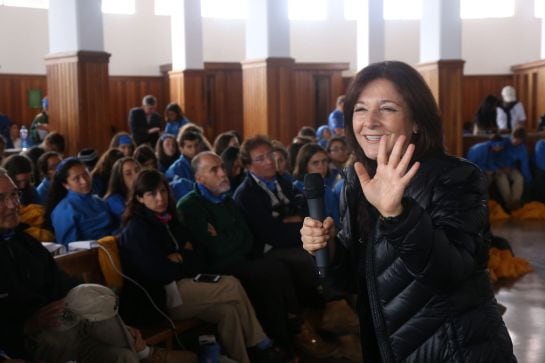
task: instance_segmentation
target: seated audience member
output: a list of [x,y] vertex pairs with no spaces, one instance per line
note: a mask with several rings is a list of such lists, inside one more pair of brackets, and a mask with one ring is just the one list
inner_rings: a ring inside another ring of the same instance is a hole
[[330,139],[326,150],[328,154],[330,161],[330,175],[328,179],[327,184],[333,186],[338,175],[342,172],[350,156],[350,154],[347,143],[345,138],[339,137],[335,137]]
[[80,150],[77,155],[78,159],[83,163],[89,172],[90,172],[95,169],[96,165],[98,161],[98,156],[96,150],[92,148],[85,148],[81,150]]
[[515,209],[520,207],[524,184],[524,180],[519,170],[514,167],[511,157],[506,151],[506,144],[509,143],[509,139],[505,139],[498,134],[492,136],[489,141],[473,145],[468,152],[468,159],[480,167],[487,177],[490,185],[493,181],[497,187],[502,200],[501,201],[508,210]]
[[[260,347],[269,348],[271,343],[263,331],[243,288],[235,277],[224,276],[216,283],[196,282],[191,278],[201,267],[198,248],[188,249],[187,235],[180,222],[166,180],[162,174],[156,170],[147,169],[140,172],[133,185],[133,193],[123,220],[125,225],[119,241],[120,255],[124,272],[142,285],[148,292],[157,306],[175,319],[199,318],[205,321],[218,324],[219,336],[229,356],[239,362],[250,362],[246,348],[253,347],[258,352]],[[123,288],[121,300],[122,315],[129,321],[138,321],[142,323],[149,323],[163,320],[162,316],[153,308],[148,298],[135,285],[128,283]]]
[[231,187],[230,192],[232,194],[240,184],[244,178],[245,174],[239,157],[240,151],[239,147],[235,147],[229,146],[224,150],[220,156],[224,164],[225,169],[230,182]]
[[[12,122],[9,117],[5,115],[0,112],[0,134],[5,138],[6,142],[6,148],[15,148],[13,141],[19,137],[19,130],[16,123]],[[13,125],[15,125],[16,133],[12,131]]]
[[304,217],[307,213],[305,200],[301,193],[295,190],[289,182],[278,176],[274,160],[272,144],[268,138],[263,136],[256,136],[245,141],[241,146],[240,155],[241,161],[247,170],[247,175],[234,194],[234,199],[243,212],[254,235],[256,256],[264,256],[280,260],[288,266],[300,298],[304,302],[309,302],[309,297],[313,297],[318,281],[317,273],[312,259],[301,247],[301,242],[299,232]]
[[140,164],[143,169],[158,169],[158,160],[152,148],[146,144],[145,145],[141,145],[137,147],[132,157]]
[[126,209],[126,205],[128,201],[132,185],[140,169],[140,165],[131,157],[123,157],[115,162],[112,168],[107,191],[104,198],[114,216],[116,217],[117,223],[120,227],[122,216]]
[[297,137],[306,138],[310,139],[313,143],[317,142],[316,130],[313,128],[309,126],[303,126],[298,132]]
[[32,146],[32,147],[20,152],[19,156],[20,155],[27,157],[32,163],[32,167],[33,171],[32,178],[33,181],[36,181],[40,180],[40,173],[38,169],[37,164],[39,157],[45,153],[45,151],[42,147],[38,146]]
[[178,178],[168,183],[171,189],[173,197],[176,202],[178,201],[194,189],[194,186],[196,184],[192,181],[185,178]]
[[181,151],[181,155],[167,170],[165,174],[166,177],[170,182],[178,178],[183,178],[194,181],[194,176],[190,165],[192,158],[200,152],[203,141],[201,134],[194,132],[187,132],[179,135],[178,142]]
[[212,145],[206,137],[204,133],[204,129],[201,127],[197,125],[192,123],[189,123],[181,127],[177,137],[178,143],[179,145],[180,143],[180,139],[181,135],[182,135],[189,132],[193,132],[197,133],[201,136],[202,140],[200,147],[198,151],[198,152],[207,151],[212,151],[213,149]]
[[176,139],[173,135],[164,133],[159,139],[156,146],[155,151],[159,166],[159,170],[163,173],[180,157],[180,151]]
[[293,167],[295,166],[296,162],[297,155],[299,151],[304,145],[309,143],[313,143],[312,139],[304,137],[300,137],[298,136],[293,139],[293,143],[289,145],[287,149],[288,153],[288,157],[290,169],[290,173],[294,172],[293,171]]
[[496,97],[492,95],[488,95],[483,101],[479,107],[473,119],[473,134],[478,135],[489,134],[497,132],[497,109],[500,104],[500,100]]
[[[75,318],[69,326],[65,306],[73,306],[72,301],[84,308],[94,309],[98,307],[89,298],[84,305],[80,292],[89,291],[86,285],[76,287],[79,283],[68,276],[58,268],[49,252],[36,240],[24,232],[19,216],[20,204],[16,186],[7,175],[6,170],[0,170],[0,207],[3,211],[0,215],[0,230],[3,237],[0,246],[0,270],[6,282],[2,287],[2,294],[0,314],[0,341],[6,357],[27,361],[62,362],[70,361],[115,363],[126,362],[136,363],[142,358],[157,359],[159,354],[165,355],[163,349],[157,349],[152,352],[146,346],[137,330],[125,327],[114,311],[93,310],[114,317],[100,322],[92,322],[77,315],[78,309],[73,309],[71,316]],[[174,362],[186,358],[195,363],[194,357],[169,352],[167,362]]]
[[291,183],[295,180],[291,173],[292,168],[289,162],[290,158],[289,157],[288,152],[284,146],[278,141],[273,141],[273,152],[274,160],[277,172],[280,176]]
[[161,130],[162,118],[156,111],[157,105],[157,99],[151,95],[146,95],[142,101],[142,106],[133,108],[129,112],[128,120],[129,124],[129,129],[136,144],[138,146],[145,143],[151,146],[155,146]]
[[536,196],[538,200],[545,203],[545,139],[541,139],[536,142],[535,147],[535,154],[536,176],[535,184],[536,188]]
[[29,137],[32,145],[38,145],[42,142],[49,131],[48,116],[48,100],[47,96],[42,99],[42,111],[35,116],[31,124],[30,129]]
[[329,173],[329,159],[327,154],[323,148],[317,144],[308,144],[303,146],[299,152],[296,162],[294,173],[295,180],[292,185],[300,192],[304,194],[304,178],[307,173],[319,173],[322,177],[324,181],[324,200],[326,216],[332,217],[337,227],[340,227],[339,201],[333,190],[332,186],[326,185],[327,177]]
[[[289,326],[293,326],[300,311],[297,295],[289,271],[283,263],[271,259],[255,258],[253,235],[241,212],[229,195],[230,184],[221,158],[212,152],[204,152],[197,155],[192,162],[196,180],[196,188],[178,203],[178,208],[185,226],[189,232],[190,239],[196,248],[203,251],[206,258],[206,272],[233,275],[239,279],[247,292],[266,331],[279,345],[289,350],[291,346]],[[299,334],[295,340],[314,353],[327,353],[327,348],[317,336],[311,336],[307,334]]]
[[[7,142],[8,147],[6,148],[12,148],[19,149],[21,148],[20,139],[20,134],[18,125],[14,122],[10,122],[9,131],[9,135],[8,144]],[[0,115],[1,119],[2,115]]]
[[21,204],[24,206],[31,204],[40,204],[42,201],[33,183],[33,168],[31,160],[27,157],[22,155],[12,155],[3,160],[2,167],[5,168],[10,178],[13,180],[21,194]]
[[56,171],[57,166],[62,160],[62,155],[56,152],[47,152],[40,156],[38,160],[37,166],[40,172],[42,178],[40,183],[36,189],[39,196],[43,204],[47,200],[47,196],[49,192],[50,186]]
[[50,133],[46,135],[41,145],[42,148],[46,151],[53,151],[57,152],[61,154],[64,154],[65,148],[65,140],[64,136],[57,132],[50,132]]
[[226,148],[230,147],[234,147],[239,148],[240,144],[239,140],[237,136],[231,132],[225,132],[218,135],[214,141],[213,150],[217,155],[221,155]]
[[521,102],[517,101],[516,92],[513,86],[505,86],[502,90],[501,94],[502,98],[502,101],[497,108],[497,117],[496,121],[499,132],[510,132],[516,128],[516,127],[523,126],[526,121],[526,116],[524,108]]
[[45,219],[46,223],[50,222],[54,230],[57,242],[64,245],[74,241],[91,240],[96,240],[112,234],[116,227],[115,220],[107,204],[98,197],[92,194],[92,180],[91,176],[81,161],[76,158],[71,157],[65,159],[58,165],[45,206]]
[[99,159],[94,168],[90,173],[92,178],[92,188],[93,194],[95,194],[102,198],[107,190],[112,168],[115,162],[123,157],[123,153],[117,149],[108,149],[102,155]]
[[323,148],[326,149],[328,141],[332,138],[332,134],[327,125],[322,125],[317,129],[316,134],[317,143]]
[[164,131],[167,134],[177,137],[179,131],[181,127],[191,122],[185,116],[183,111],[180,106],[176,103],[169,103],[165,109],[165,115],[166,125]]
[[513,131],[510,138],[505,141],[505,149],[510,158],[511,167],[516,168],[520,171],[524,179],[524,184],[527,186],[531,184],[533,180],[533,177],[530,168],[530,164],[527,146],[525,144],[527,134],[525,128],[521,127],[516,127]]
[[133,139],[129,133],[125,132],[119,132],[113,136],[110,143],[109,148],[116,148],[122,151],[124,156],[133,156],[136,146]]
[[341,137],[345,135],[344,126],[344,105],[345,95],[342,95],[337,98],[336,104],[336,108],[330,114],[328,118],[328,125],[331,132],[334,137]]

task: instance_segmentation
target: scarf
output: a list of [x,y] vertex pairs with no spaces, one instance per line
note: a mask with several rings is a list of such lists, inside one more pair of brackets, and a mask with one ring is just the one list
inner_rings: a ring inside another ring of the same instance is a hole
[[278,218],[279,214],[274,208],[281,204],[286,205],[290,204],[290,200],[285,196],[279,183],[276,176],[273,181],[267,181],[262,179],[251,173],[252,177],[259,187],[265,191],[270,198],[273,211],[272,214],[274,218]]

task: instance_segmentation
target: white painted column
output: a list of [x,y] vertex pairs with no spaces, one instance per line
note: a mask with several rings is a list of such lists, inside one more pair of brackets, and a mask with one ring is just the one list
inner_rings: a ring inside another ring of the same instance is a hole
[[384,28],[383,5],[383,0],[361,0],[360,4],[361,8],[358,10],[357,27],[357,66],[359,70],[371,63],[382,61],[385,59],[385,39]]
[[461,59],[461,30],[460,7],[460,0],[423,0],[423,12],[420,29],[420,62],[424,63],[433,61],[449,59]]
[[49,42],[49,53],[53,54],[56,53],[71,52],[80,50],[89,51],[104,51],[103,28],[101,5],[101,0],[50,0],[48,14]]
[[202,24],[200,0],[179,0],[173,2],[175,5],[171,19],[172,58],[172,71],[178,71],[188,69],[204,69],[203,56],[203,47]]
[[290,25],[288,17],[288,0],[248,0],[248,17],[246,23],[246,59],[258,59],[274,57],[279,58],[285,58],[290,57]]

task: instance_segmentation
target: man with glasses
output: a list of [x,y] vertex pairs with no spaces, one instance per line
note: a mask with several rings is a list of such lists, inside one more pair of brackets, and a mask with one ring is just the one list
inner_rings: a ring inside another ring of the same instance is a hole
[[[311,257],[303,251],[299,231],[304,217],[307,213],[305,200],[302,194],[296,191],[290,182],[277,174],[271,141],[266,136],[257,136],[247,139],[241,146],[240,153],[241,162],[247,170],[247,175],[234,194],[235,201],[243,212],[254,236],[254,246],[259,256],[274,259],[285,264],[295,285],[300,303],[305,306],[323,304],[323,300],[316,291],[319,283],[314,263]],[[313,332],[309,325],[305,322],[302,326],[302,332],[296,336],[296,344],[308,353],[316,357],[324,357],[329,356],[335,352]]]

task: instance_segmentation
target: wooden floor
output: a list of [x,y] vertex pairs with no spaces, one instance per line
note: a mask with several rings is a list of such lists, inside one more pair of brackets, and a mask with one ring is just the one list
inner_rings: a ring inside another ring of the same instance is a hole
[[534,268],[534,272],[527,274],[512,284],[500,288],[496,296],[498,301],[507,307],[506,312],[503,317],[513,341],[515,354],[519,362],[530,363],[545,363],[545,221],[533,221],[509,221],[493,225],[492,229],[495,234],[509,240],[515,254],[528,260]]

